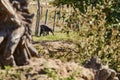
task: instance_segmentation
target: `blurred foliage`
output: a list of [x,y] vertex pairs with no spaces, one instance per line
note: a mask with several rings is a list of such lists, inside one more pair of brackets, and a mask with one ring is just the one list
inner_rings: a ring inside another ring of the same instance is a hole
[[[93,10],[91,11],[94,12],[94,9],[100,10],[99,11],[104,13],[106,16],[106,18],[105,19],[107,24],[116,24],[120,22],[120,16],[119,18],[120,12],[120,1],[118,0],[55,0],[51,3],[55,6],[60,7],[66,5],[67,7],[71,6],[75,11],[78,11],[78,9],[83,16],[88,15],[87,11],[88,12],[89,10]],[[91,15],[96,16],[96,20],[99,15],[95,13]]]
[[[78,24],[77,21],[81,22],[80,23],[79,25],[80,29],[78,31],[78,35],[75,39],[74,37],[74,44],[75,42],[77,46],[78,44],[80,54],[77,54],[81,56],[80,60],[84,61],[92,56],[97,55],[101,58],[104,64],[106,64],[108,63],[110,67],[115,69],[116,70],[120,72],[120,16],[119,18],[120,12],[120,1],[118,0],[54,0],[52,3],[53,5],[58,7],[59,8],[63,7],[63,11],[67,8],[69,10],[67,14],[66,12],[67,18],[68,21],[66,21],[67,25],[68,28],[70,24],[70,23],[75,24],[73,23]],[[74,29],[73,27],[72,29]]]

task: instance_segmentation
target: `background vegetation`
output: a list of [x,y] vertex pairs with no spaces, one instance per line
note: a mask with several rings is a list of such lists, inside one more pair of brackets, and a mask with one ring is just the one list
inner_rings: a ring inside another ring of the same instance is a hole
[[[41,57],[48,58],[56,58],[61,60],[65,62],[70,61],[76,62],[81,64],[85,61],[89,59],[93,56],[95,55],[99,56],[102,60],[103,63],[110,66],[110,68],[114,69],[118,72],[120,72],[120,16],[119,18],[120,12],[120,1],[118,0],[53,0],[55,1],[50,1],[51,6],[48,5],[43,7],[43,11],[42,16],[40,23],[41,24],[45,23],[44,22],[45,14],[47,9],[49,10],[48,17],[48,21],[47,23],[51,28],[53,24],[54,13],[56,10],[57,14],[57,18],[55,32],[55,36],[50,36],[52,35],[38,37],[34,36],[33,37],[34,42],[37,42],[38,42],[36,46],[36,43],[34,44],[35,46],[38,50],[41,56],[42,54],[43,56]],[[2,80],[6,78],[8,80],[17,80],[15,79],[23,80],[27,80],[32,78],[33,76],[33,79],[39,79],[43,74],[48,76],[52,78],[52,80],[57,80],[55,79],[62,80],[75,80],[75,76],[79,73],[75,73],[78,71],[82,71],[80,70],[74,71],[71,75],[66,78],[60,78],[55,71],[57,69],[50,68],[40,69],[39,71],[39,68],[48,62],[48,65],[52,66],[49,63],[50,60],[43,61],[41,64],[42,60],[37,60],[39,61],[33,60],[33,66],[31,67],[26,66],[25,68],[21,67],[18,69],[12,71],[10,66],[5,67],[6,72],[0,70],[0,75],[1,73],[0,79]],[[59,51],[50,50],[49,48],[53,47],[57,45],[51,46],[43,47],[38,43],[41,42],[42,44],[45,40],[45,42],[60,41],[64,41],[60,43],[63,45],[59,47],[61,48],[57,48],[58,50]],[[36,13],[37,6],[36,2],[38,2],[36,0],[32,0],[30,1],[35,1],[35,4],[32,3],[32,7],[30,4],[30,11]],[[72,44],[76,45],[73,49],[69,47]],[[45,53],[44,49],[48,50],[48,54],[43,55]],[[40,0],[43,2],[49,2],[49,0]],[[35,17],[33,26],[35,27],[36,18]],[[65,43],[69,44],[69,46],[64,46]],[[55,60],[56,59],[53,59],[52,63],[52,65]],[[61,64],[61,70],[63,67],[61,62]],[[65,32],[69,32],[68,34]],[[35,70],[32,69],[35,68]],[[58,62],[60,61],[55,61]]]
[[[70,35],[69,35],[71,38],[64,36],[64,33],[56,33],[56,35],[52,37],[51,36],[41,37],[34,37],[35,41],[44,40],[69,40],[76,44],[79,50],[79,54],[78,52],[77,55],[82,57],[77,58],[82,61],[88,60],[91,56],[98,55],[102,60],[104,64],[107,64],[112,68],[120,72],[120,49],[120,16],[119,18],[120,12],[120,1],[118,0],[53,0],[55,1],[50,1],[50,3],[51,4],[55,7],[51,9],[49,9],[49,20],[48,22],[52,20],[54,16],[54,12],[56,9],[57,13],[57,19],[56,26],[60,26],[60,30],[61,28],[64,29],[66,31],[75,31],[75,36],[72,36],[74,35],[70,33]],[[49,2],[49,1],[45,0],[48,2]],[[42,12],[45,13],[45,11]],[[82,63],[81,61],[80,63]],[[49,23],[48,24],[49,26]],[[60,35],[62,36],[59,36]]]
[[110,67],[116,69],[114,70],[120,71],[120,51],[120,14],[120,1],[118,0],[56,0],[52,2],[53,5],[58,7],[59,8],[63,7],[61,8],[65,9],[63,8],[71,9],[71,13],[73,14],[70,14],[68,20],[70,20],[71,19],[75,21],[70,23],[74,23],[79,24],[77,22],[79,19],[80,23],[80,27],[77,35],[79,35],[75,38],[75,43],[78,45],[80,53],[77,55],[82,54],[81,59],[82,57],[83,61],[91,57],[91,56],[98,55],[103,61],[106,65],[106,63],[110,65]]

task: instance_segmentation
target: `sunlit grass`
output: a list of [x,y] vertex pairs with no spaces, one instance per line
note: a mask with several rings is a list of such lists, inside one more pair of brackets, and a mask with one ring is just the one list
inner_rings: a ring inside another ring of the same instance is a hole
[[45,36],[38,36],[40,37],[33,36],[33,40],[36,41],[49,40],[53,41],[56,40],[64,40],[62,41],[70,40],[74,39],[76,35],[76,32],[70,32],[68,36],[66,33],[56,32],[55,31],[55,35],[50,35],[52,34]]

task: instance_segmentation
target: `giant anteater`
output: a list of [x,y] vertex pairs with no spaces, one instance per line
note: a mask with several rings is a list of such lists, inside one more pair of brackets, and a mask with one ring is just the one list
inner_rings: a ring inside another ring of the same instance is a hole
[[51,32],[53,36],[54,34],[54,33],[52,29],[45,25],[40,25],[40,36],[43,35],[44,36],[49,35],[49,32]]

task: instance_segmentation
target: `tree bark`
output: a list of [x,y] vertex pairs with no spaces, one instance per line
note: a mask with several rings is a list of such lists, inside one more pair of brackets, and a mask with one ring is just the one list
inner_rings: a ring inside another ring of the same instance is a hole
[[[32,19],[34,15],[29,13],[28,7],[28,3],[27,0],[15,0],[17,1],[9,0],[0,0],[0,12],[1,10],[0,15],[0,53],[1,51],[0,58],[0,64],[2,67],[7,66],[14,66],[18,65],[19,66],[29,64],[29,60],[32,56],[37,57],[38,57],[38,53],[36,49],[33,47],[32,42],[31,33],[31,29]],[[4,15],[5,14],[7,15]]]
[[40,23],[40,2],[41,1],[37,0],[38,6],[36,19],[36,25],[35,32],[35,36],[38,36]]
[[55,10],[54,19],[53,27],[53,31],[54,33],[56,22],[56,12]]
[[45,24],[46,25],[48,17],[48,9],[46,9],[45,21],[44,25]]

